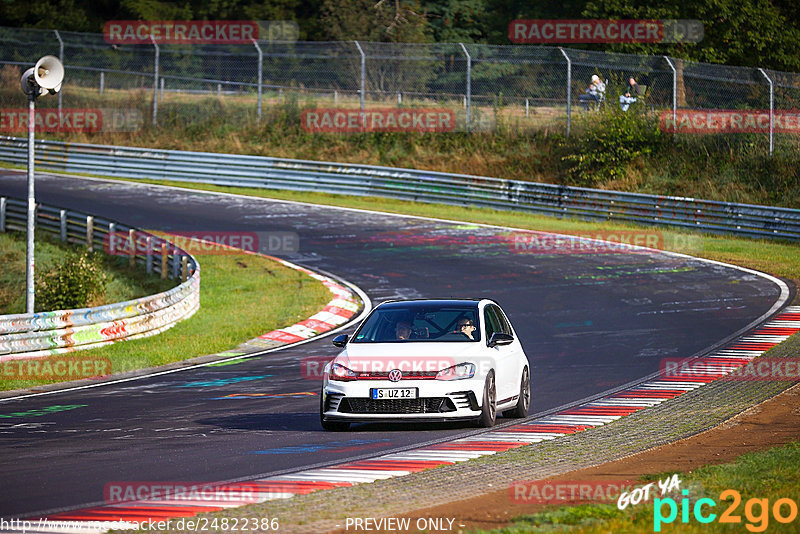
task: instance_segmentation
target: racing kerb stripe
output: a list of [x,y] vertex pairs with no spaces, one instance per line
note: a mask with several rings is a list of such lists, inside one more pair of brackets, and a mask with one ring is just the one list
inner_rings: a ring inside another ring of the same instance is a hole
[[[383,456],[241,483],[257,489],[257,496],[246,503],[286,498],[332,488],[349,486],[405,475],[443,465],[448,465],[560,437],[603,425],[670,399],[724,377],[745,366],[755,358],[800,331],[800,306],[790,306],[775,318],[761,325],[725,346],[690,362],[691,368],[677,373],[673,376],[660,376],[629,388],[544,417],[476,435]],[[135,521],[188,517],[201,513],[239,506],[243,503],[228,500],[222,501],[143,500],[121,504],[111,504],[47,515],[49,520],[75,521],[73,532],[103,532],[107,530],[88,522],[115,522],[114,528],[124,529],[127,521],[132,529]],[[338,303],[329,306],[337,309],[337,316],[345,309]],[[289,333],[300,332],[289,327],[275,332]],[[330,281],[330,288],[338,288],[336,282]],[[336,294],[347,300],[344,295],[331,289]]]

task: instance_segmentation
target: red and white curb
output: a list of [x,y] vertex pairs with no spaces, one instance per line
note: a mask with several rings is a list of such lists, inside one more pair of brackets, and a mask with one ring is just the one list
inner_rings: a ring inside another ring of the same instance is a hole
[[347,323],[354,317],[361,307],[359,297],[350,289],[330,277],[323,275],[281,259],[273,258],[283,265],[303,273],[321,282],[333,295],[333,299],[320,311],[308,318],[290,326],[271,331],[256,338],[245,342],[231,352],[246,353],[255,350],[261,351],[267,348],[272,348],[304,341],[337,328]]
[[[28,532],[105,532],[112,526],[117,529],[134,528],[142,521],[187,518],[203,512],[214,512],[247,504],[291,497],[316,491],[372,482],[457,463],[560,437],[603,425],[681,395],[727,375],[800,331],[800,306],[790,306],[775,318],[721,349],[691,362],[690,370],[665,377],[659,377],[595,400],[534,420],[477,435],[415,449],[347,463],[242,483],[249,488],[256,487],[258,495],[246,503],[227,500],[213,501],[142,500],[123,504],[111,504],[48,515],[49,522],[70,522],[70,528],[35,530],[38,518],[30,519],[35,528]],[[237,484],[225,484],[226,489]]]

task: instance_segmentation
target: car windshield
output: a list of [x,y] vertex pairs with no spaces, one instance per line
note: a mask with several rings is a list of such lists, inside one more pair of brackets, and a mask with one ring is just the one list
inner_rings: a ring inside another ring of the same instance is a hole
[[477,304],[449,305],[430,305],[418,303],[410,303],[406,305],[393,305],[378,308],[371,314],[355,335],[352,342],[357,343],[419,342],[472,342],[480,340],[480,333]]

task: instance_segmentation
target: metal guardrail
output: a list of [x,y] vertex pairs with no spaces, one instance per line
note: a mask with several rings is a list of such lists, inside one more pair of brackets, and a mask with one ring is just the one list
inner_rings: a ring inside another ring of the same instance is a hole
[[[63,172],[134,179],[151,179],[203,183],[230,186],[322,192],[339,194],[376,196],[415,201],[506,209],[591,220],[618,221],[696,230],[712,233],[793,240],[800,240],[800,210],[679,197],[660,196],[600,190],[477,176],[385,167],[276,158],[44,141],[37,141],[36,168]],[[25,165],[27,140],[0,136],[0,161]]]
[[[84,245],[90,250],[112,251],[109,246],[116,246],[112,236],[120,240],[127,236],[129,246],[117,249],[116,254],[125,253],[131,265],[139,264],[144,266],[148,273],[158,274],[163,278],[181,278],[182,283],[168,291],[119,303],[90,308],[9,315],[0,315],[0,361],[46,356],[102,346],[119,340],[140,338],[157,334],[192,316],[199,307],[200,268],[195,258],[161,238],[113,221],[77,212],[39,205],[36,214],[37,229],[59,236],[61,241]],[[25,201],[0,196],[0,232],[11,230],[25,231],[27,212]],[[145,240],[150,246],[142,248],[135,243]]]

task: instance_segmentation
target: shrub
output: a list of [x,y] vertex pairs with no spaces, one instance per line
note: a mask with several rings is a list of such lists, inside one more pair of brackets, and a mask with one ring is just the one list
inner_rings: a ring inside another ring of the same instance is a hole
[[651,154],[662,144],[664,137],[659,129],[657,117],[637,110],[635,104],[626,112],[622,112],[618,105],[607,101],[604,110],[596,113],[586,113],[580,120],[585,131],[566,142],[565,146],[570,153],[561,158],[567,165],[567,171],[572,182],[579,185],[592,186],[603,180],[619,178],[624,175],[629,164],[641,156]]
[[36,289],[36,309],[43,311],[50,311],[81,308],[89,306],[92,300],[105,292],[106,275],[99,263],[87,252],[77,253],[69,252],[53,270],[43,275],[37,280]]

